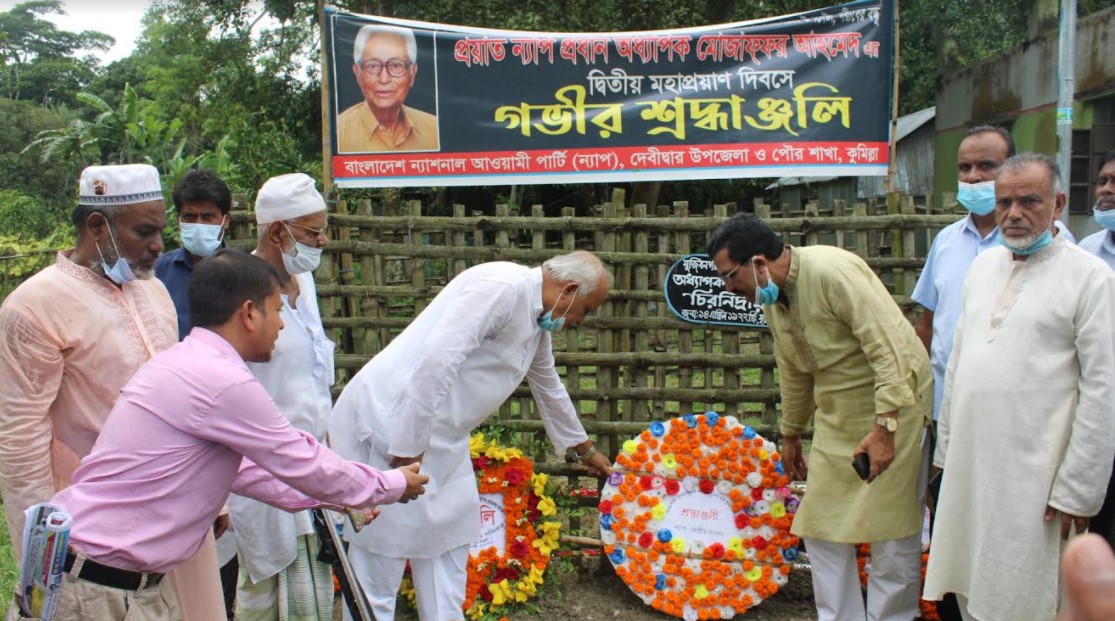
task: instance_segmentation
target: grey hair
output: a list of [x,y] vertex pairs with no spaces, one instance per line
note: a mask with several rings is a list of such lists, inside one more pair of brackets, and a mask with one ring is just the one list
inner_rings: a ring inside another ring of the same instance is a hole
[[367,43],[372,37],[382,35],[391,35],[401,38],[405,45],[409,61],[415,64],[417,57],[417,45],[415,36],[412,30],[397,27],[374,24],[370,24],[362,27],[356,35],[354,45],[354,61],[358,66],[363,60],[363,56]]
[[94,213],[100,213],[105,219],[110,226],[115,227],[115,221],[116,217],[122,210],[131,205],[96,205],[78,204],[71,213],[71,220],[75,227],[79,232],[85,230],[88,217]]
[[553,257],[545,261],[542,266],[544,270],[550,272],[558,281],[572,281],[578,286],[577,294],[580,298],[593,294],[601,280],[605,281],[607,287],[611,288],[614,280],[612,275],[595,255],[587,251],[580,250],[570,253]]
[[1036,164],[1045,168],[1051,183],[1052,195],[1054,199],[1063,192],[1063,187],[1060,168],[1052,158],[1042,153],[1034,152],[1023,152],[1007,159],[997,173],[996,180],[1007,171],[1013,174],[1019,174],[1025,167]]

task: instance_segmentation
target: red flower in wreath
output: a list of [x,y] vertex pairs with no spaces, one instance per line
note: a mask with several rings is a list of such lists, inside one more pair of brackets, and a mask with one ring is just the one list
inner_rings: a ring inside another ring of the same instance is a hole
[[522,483],[525,479],[526,475],[520,469],[514,468],[509,468],[505,474],[505,478],[510,485],[516,486]]
[[673,479],[667,479],[665,482],[665,489],[669,495],[675,495],[679,493],[680,489],[680,484],[677,480]]
[[699,484],[699,488],[702,493],[707,494],[711,494],[715,489],[715,484],[712,480],[708,479],[702,479]]
[[738,529],[742,530],[750,525],[750,517],[744,513],[740,513],[735,516],[735,524]]
[[511,543],[510,550],[511,554],[516,558],[521,559],[525,559],[529,558],[531,547],[524,542],[520,541],[516,541]]
[[717,559],[722,559],[725,553],[725,547],[721,543],[717,542],[709,546],[706,550],[708,551],[712,558]]
[[751,490],[751,498],[756,501],[759,501],[763,499],[763,489],[759,487],[756,487]]
[[643,490],[648,491],[652,488],[653,484],[650,476],[642,476],[639,480],[640,485]]
[[649,549],[652,545],[654,541],[654,535],[649,532],[643,532],[639,537],[638,542],[640,547],[645,549]]
[[611,514],[613,510],[613,502],[606,500],[604,500],[599,503],[599,512],[606,515]]

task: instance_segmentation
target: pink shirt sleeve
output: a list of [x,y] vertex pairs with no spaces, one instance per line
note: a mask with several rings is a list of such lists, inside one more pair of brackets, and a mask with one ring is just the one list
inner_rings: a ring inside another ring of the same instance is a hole
[[49,415],[50,406],[57,397],[63,374],[64,360],[60,345],[35,321],[18,310],[7,308],[0,310],[0,483],[10,536],[19,559],[25,509],[38,502],[49,500],[55,493],[51,461],[52,424]]
[[405,476],[398,470],[383,472],[359,463],[347,461],[315,440],[312,435],[297,430],[286,420],[259,382],[252,378],[231,386],[216,398],[212,408],[190,408],[187,422],[197,436],[230,447],[243,455],[251,464],[242,464],[232,491],[290,510],[297,510],[322,504],[359,508],[395,502],[405,490]]

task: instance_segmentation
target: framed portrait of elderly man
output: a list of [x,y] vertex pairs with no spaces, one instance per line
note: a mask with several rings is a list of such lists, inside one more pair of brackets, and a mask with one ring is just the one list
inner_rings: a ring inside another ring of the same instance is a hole
[[394,25],[374,23],[347,27],[339,23],[333,42],[336,64],[334,73],[335,89],[336,138],[339,154],[439,151],[440,143],[437,109],[437,75],[433,33]]

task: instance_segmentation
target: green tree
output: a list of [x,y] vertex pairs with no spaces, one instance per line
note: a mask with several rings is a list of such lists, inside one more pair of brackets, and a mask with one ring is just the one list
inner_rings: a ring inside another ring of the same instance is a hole
[[91,30],[75,33],[61,30],[43,16],[64,13],[60,0],[35,0],[17,5],[9,11],[0,13],[0,93],[10,99],[36,101],[45,105],[67,105],[73,103],[75,94],[95,78],[99,64],[94,53],[106,51],[115,41],[111,36]]

